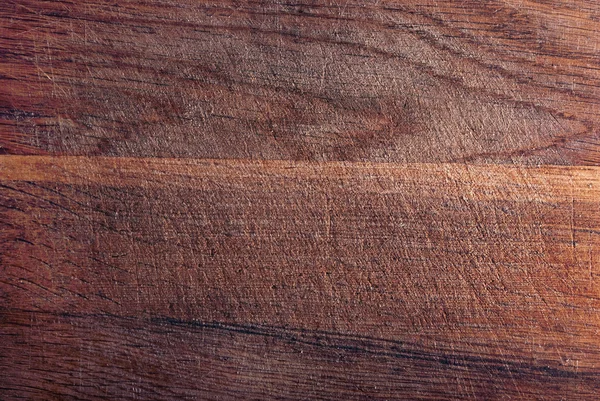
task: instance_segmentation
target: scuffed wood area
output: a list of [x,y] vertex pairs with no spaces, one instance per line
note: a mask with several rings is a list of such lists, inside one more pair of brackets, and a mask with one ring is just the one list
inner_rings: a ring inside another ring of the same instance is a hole
[[537,167],[317,162],[6,156],[0,161],[2,291],[3,387],[9,396],[143,398],[194,396],[201,398],[405,398],[580,398],[597,394],[600,381],[598,252],[600,244],[600,170],[596,167]]
[[350,399],[477,399],[596,400],[600,389],[600,4],[597,0],[554,1],[314,0],[153,0],[91,1],[1,0],[0,5],[0,400],[33,399],[208,399]]
[[413,162],[444,162],[457,161],[572,164],[596,165],[599,161],[600,106],[600,4],[596,1],[306,1],[296,2],[266,1],[79,1],[4,0],[0,5],[0,152],[11,154],[43,154],[172,157]]

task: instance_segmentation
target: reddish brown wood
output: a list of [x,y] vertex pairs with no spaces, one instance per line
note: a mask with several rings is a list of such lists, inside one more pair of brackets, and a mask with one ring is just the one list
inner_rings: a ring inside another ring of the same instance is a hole
[[[10,395],[160,398],[164,396],[193,395],[202,398],[257,397],[388,398],[559,398],[570,394],[582,398],[595,393],[600,379],[597,311],[600,306],[598,279],[600,172],[596,167],[555,167],[535,168],[446,164],[302,163],[298,162],[6,156],[1,159],[2,251],[3,334],[9,345],[4,349],[5,387]],[[52,368],[37,368],[29,361],[49,358]]]
[[2,314],[4,348],[9,351],[0,375],[5,396],[19,395],[29,399],[233,399],[421,399],[425,400],[476,399],[595,399],[598,392],[598,372],[550,364],[511,355],[483,355],[474,347],[472,353],[463,353],[439,346],[429,349],[407,342],[308,330],[250,325],[178,321],[171,319],[141,319],[99,315],[75,315],[32,312],[10,312]]
[[399,1],[159,0],[90,1],[2,0],[0,8],[0,400],[35,399],[597,399],[600,383],[600,252],[600,32],[600,3],[596,0]]
[[89,1],[4,0],[0,6],[0,145],[3,153],[321,160],[358,160],[412,162],[483,161],[597,165],[600,125],[597,110],[600,102],[599,5],[597,1],[342,1],[309,1],[290,3],[275,1]]

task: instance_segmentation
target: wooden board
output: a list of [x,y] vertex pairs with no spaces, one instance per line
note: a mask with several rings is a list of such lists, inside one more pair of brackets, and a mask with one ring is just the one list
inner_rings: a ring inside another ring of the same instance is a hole
[[600,55],[600,4],[596,1],[300,1],[80,1],[4,0],[0,5],[0,399],[564,399],[597,399],[600,388]]
[[600,116],[600,36],[597,31],[600,14],[598,1],[346,1],[237,1],[155,0],[50,2],[37,0],[4,0],[0,6],[2,59],[0,77],[4,89],[0,98],[0,144],[4,153],[316,160],[359,160],[412,162],[487,161],[596,165],[600,160]]
[[257,396],[348,398],[362,395],[385,398],[408,393],[414,398],[493,397],[500,389],[505,396],[541,397],[549,395],[594,395],[600,383],[598,341],[600,296],[598,254],[600,243],[600,170],[596,168],[473,166],[450,164],[301,163],[297,162],[6,156],[2,159],[1,185],[3,214],[2,247],[5,360],[11,368],[0,373],[11,394],[49,394],[55,396],[180,396],[192,394],[215,397]]

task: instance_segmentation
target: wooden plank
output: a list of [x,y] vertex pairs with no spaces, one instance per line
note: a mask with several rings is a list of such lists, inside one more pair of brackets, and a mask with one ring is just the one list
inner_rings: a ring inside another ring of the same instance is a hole
[[410,343],[369,337],[264,326],[180,321],[169,319],[140,319],[101,315],[76,315],[33,312],[2,313],[4,368],[0,372],[3,395],[13,398],[42,399],[281,399],[419,399],[430,400],[469,399],[596,399],[598,391],[598,373],[594,370],[556,368],[534,360],[510,360],[511,355],[469,353],[465,354],[449,349],[435,348],[429,349]]
[[171,0],[77,1],[4,0],[0,5],[0,152],[10,154],[81,155],[413,162],[486,161],[591,165],[600,163],[599,143],[600,67],[600,4],[597,0],[555,1],[432,1],[304,1],[289,3],[274,1]]
[[8,398],[195,398],[210,399],[257,398],[412,398],[416,399],[493,398],[531,399],[594,398],[600,382],[598,335],[599,321],[600,171],[598,167],[520,167],[504,165],[404,164],[88,157],[5,156],[0,159],[0,263],[2,267],[0,329],[2,336],[0,386]]

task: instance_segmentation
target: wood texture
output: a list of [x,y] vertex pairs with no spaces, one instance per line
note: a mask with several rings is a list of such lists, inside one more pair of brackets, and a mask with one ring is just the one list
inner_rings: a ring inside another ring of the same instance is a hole
[[[598,168],[522,167],[410,164],[261,162],[107,158],[3,157],[1,170],[3,219],[2,242],[4,338],[12,342],[3,353],[9,365],[3,385],[14,395],[49,394],[56,396],[154,397],[192,395],[226,398],[258,396],[344,398],[410,396],[414,398],[496,397],[500,388],[503,396],[533,398],[594,395],[600,382],[598,341],[600,296],[598,281],[600,177]],[[39,358],[49,359],[50,368],[33,362]]]
[[600,4],[597,0],[547,1],[320,0],[282,1],[151,0],[89,1],[2,0],[0,8],[0,400],[46,399],[324,399],[533,399],[538,400],[597,399],[600,392],[600,31]]
[[596,165],[599,161],[600,120],[597,111],[600,99],[600,36],[597,31],[600,15],[598,1],[305,1],[294,3],[271,1],[77,1],[4,0],[0,6],[1,39],[0,142],[3,153],[320,160],[356,160],[410,162],[486,161]]

